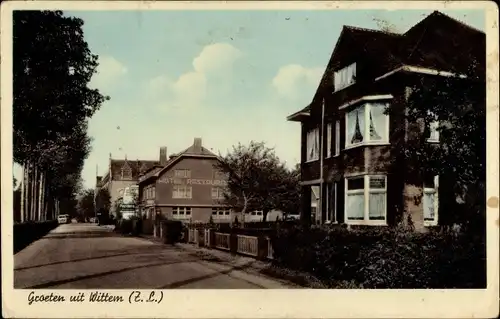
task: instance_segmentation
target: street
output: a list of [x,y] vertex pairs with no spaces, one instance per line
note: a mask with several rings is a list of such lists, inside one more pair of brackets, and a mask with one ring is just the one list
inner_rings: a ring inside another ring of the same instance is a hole
[[18,289],[88,289],[92,288],[109,289],[160,289],[179,288],[196,289],[201,288],[218,289],[290,288],[289,286],[269,278],[244,272],[249,265],[248,261],[230,265],[218,263],[206,258],[198,257],[188,251],[176,247],[154,243],[142,238],[124,237],[115,233],[111,230],[94,224],[65,224],[59,226],[44,237],[28,246],[14,256],[14,287]]

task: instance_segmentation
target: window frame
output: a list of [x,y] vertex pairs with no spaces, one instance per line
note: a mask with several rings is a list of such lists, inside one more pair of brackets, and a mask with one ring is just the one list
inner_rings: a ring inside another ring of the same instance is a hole
[[333,156],[332,152],[332,148],[333,126],[331,122],[328,122],[326,126],[326,134],[327,132],[326,145],[327,149],[326,150],[326,154],[325,158],[329,158]]
[[212,207],[212,218],[217,219],[230,219],[231,217],[231,210],[230,208],[218,207]]
[[[188,185],[178,184],[180,185],[173,185],[172,190],[172,199],[192,199],[192,186]],[[179,194],[179,188],[182,188],[184,193],[186,193],[186,190],[189,190],[189,195],[185,194],[185,196],[175,196]]]
[[[217,200],[224,199],[224,189],[221,187],[215,186],[211,188],[211,196],[213,200]],[[217,196],[214,197],[214,191],[217,191]]]
[[[174,172],[174,178],[191,178],[191,170],[189,169],[175,169]],[[181,175],[180,172],[183,172]]]
[[[370,136],[367,132],[369,133],[370,129],[370,120],[369,115],[371,110],[374,105],[384,105],[384,109],[390,107],[390,102],[373,102],[371,101],[358,104],[346,110],[344,117],[345,127],[344,150],[369,145],[390,145],[390,114],[384,114],[386,122],[384,127],[385,139],[383,140],[375,140],[371,141]],[[364,125],[362,135],[363,133],[363,141],[352,145],[349,141],[349,137],[348,130],[349,126],[348,123],[349,113],[361,108],[364,107]]]
[[[439,175],[437,175],[433,177],[434,187],[432,188],[423,186],[422,189],[422,204],[423,222],[425,227],[433,226],[437,226],[438,225],[439,217]],[[425,207],[426,207],[423,203],[425,194],[433,194],[434,196],[434,219],[432,220],[426,220],[425,215]]]
[[[321,151],[320,152],[321,145],[320,138],[321,140],[320,133],[320,128],[321,127],[317,126],[315,127],[307,130],[306,137],[306,154],[305,161],[306,163],[318,161],[320,159],[320,155]],[[309,140],[309,136],[310,134],[314,136],[317,134],[318,138],[318,154],[316,154],[313,158],[309,159],[308,157],[309,151],[308,144]]]
[[[325,222],[327,223],[331,223],[335,224],[338,222],[337,219],[337,201],[338,195],[337,197],[338,187],[338,182],[334,182],[326,184],[327,189],[326,190],[326,213],[327,211]],[[329,187],[333,187],[333,207],[330,207],[331,200],[330,199],[330,194],[331,188]],[[330,211],[331,209],[332,216],[330,216]]]
[[187,206],[175,206],[173,207],[172,208],[172,214],[173,218],[182,219],[190,218],[192,215],[192,208]]
[[[432,143],[439,143],[440,141],[440,133],[438,129],[440,124],[440,120],[436,120],[425,124],[427,126],[425,127],[424,128],[424,134],[429,134],[429,137],[425,136],[427,142]],[[432,113],[433,112],[429,111],[427,112],[429,116],[432,116]],[[438,136],[435,138],[433,138],[433,131],[435,136]]]
[[[357,65],[355,61],[354,63],[349,64],[342,68],[341,68],[334,72],[333,76],[334,92],[338,92],[342,90],[355,84],[356,84],[357,69]],[[338,85],[336,80],[339,75],[341,77],[341,79],[346,76],[347,76],[347,72],[351,66],[354,70],[353,75],[353,77],[349,83]]]
[[334,157],[338,157],[340,154],[340,120],[336,120],[335,123],[335,127],[334,144],[335,142],[334,149]]
[[[387,199],[387,175],[380,173],[375,173],[371,174],[356,175],[350,176],[344,178],[344,221],[346,224],[353,225],[382,226],[387,226],[387,212],[388,208]],[[370,220],[369,211],[369,198],[371,193],[385,193],[384,204],[384,220]],[[363,194],[364,198],[364,205],[363,220],[354,220],[348,218],[348,194]],[[348,190],[348,181],[354,179],[358,179],[363,177],[364,184],[364,188],[357,190]],[[370,189],[370,177],[379,178],[384,178],[384,189]]]

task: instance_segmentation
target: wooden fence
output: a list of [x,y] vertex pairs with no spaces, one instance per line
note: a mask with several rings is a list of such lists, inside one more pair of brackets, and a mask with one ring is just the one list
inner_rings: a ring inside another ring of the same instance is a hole
[[208,248],[212,248],[231,252],[253,257],[260,259],[273,259],[273,250],[270,238],[266,234],[252,236],[247,234],[230,233],[226,231],[213,229],[214,228],[192,227],[186,230],[187,242],[200,246],[204,246]]
[[215,232],[214,235],[215,240],[214,247],[217,248],[225,250],[230,250],[230,234]]
[[241,235],[237,235],[237,252],[242,254],[249,255],[257,257],[258,255],[258,237]]

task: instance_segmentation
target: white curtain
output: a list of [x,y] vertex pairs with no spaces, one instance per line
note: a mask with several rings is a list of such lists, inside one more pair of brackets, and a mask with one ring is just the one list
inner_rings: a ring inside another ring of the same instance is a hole
[[356,64],[354,63],[334,73],[334,80],[335,90],[337,91],[346,87],[354,83],[355,82],[356,70]]
[[348,192],[347,199],[347,203],[346,207],[347,219],[352,220],[363,220],[364,218],[364,194],[362,193],[350,194]]
[[429,139],[432,140],[438,141],[439,139],[439,132],[437,129],[439,125],[439,122],[435,121],[434,121],[429,124]]
[[351,145],[360,143],[364,141],[365,121],[365,105],[357,108],[349,112],[347,116],[347,128],[346,145]]
[[369,219],[372,220],[383,220],[385,219],[385,215],[386,199],[385,192],[379,192],[375,193],[370,193],[369,196]]
[[370,134],[370,141],[387,141],[388,137],[387,136],[387,129],[388,121],[387,119],[388,115],[384,114],[385,109],[386,105],[384,104],[377,103],[375,104],[371,104],[369,117],[370,123],[369,122]]
[[329,123],[327,125],[327,152],[326,157],[330,157],[331,156],[331,152],[332,136],[332,125],[333,124]]
[[319,129],[313,129],[307,133],[306,145],[307,153],[307,161],[316,160],[319,158]]
[[433,192],[424,192],[423,197],[424,220],[434,220],[435,216],[435,193]]

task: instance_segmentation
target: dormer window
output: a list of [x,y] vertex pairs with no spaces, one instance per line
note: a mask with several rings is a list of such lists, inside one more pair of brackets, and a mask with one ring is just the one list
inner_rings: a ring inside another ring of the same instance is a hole
[[125,164],[123,168],[122,166],[121,173],[121,179],[131,179],[132,177],[132,171],[129,165]]
[[335,72],[334,73],[334,85],[335,91],[338,91],[343,89],[355,83],[356,73],[356,63],[354,63],[350,65],[339,70]]

